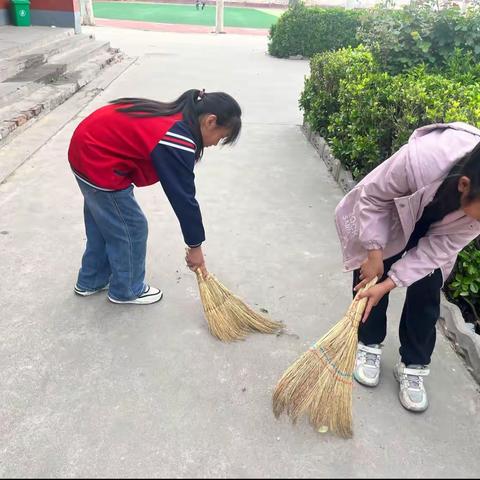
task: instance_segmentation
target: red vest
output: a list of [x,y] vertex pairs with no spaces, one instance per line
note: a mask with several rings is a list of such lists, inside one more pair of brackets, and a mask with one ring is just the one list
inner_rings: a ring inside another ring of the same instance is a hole
[[150,157],[151,152],[173,124],[183,119],[181,113],[167,117],[161,117],[141,118],[117,111],[120,105],[108,105],[95,111],[81,122],[76,129],[71,140],[68,153],[68,158],[71,166],[75,172],[96,186],[107,189],[118,190],[126,188],[133,183],[138,187],[150,185],[160,181]]

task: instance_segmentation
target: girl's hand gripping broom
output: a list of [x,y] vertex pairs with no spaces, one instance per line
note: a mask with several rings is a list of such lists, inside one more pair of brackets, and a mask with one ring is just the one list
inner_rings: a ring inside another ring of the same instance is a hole
[[196,274],[201,298],[209,329],[212,335],[225,342],[233,341],[243,339],[251,332],[274,333],[283,328],[283,323],[273,321],[254,311],[239,298],[234,295],[211,274],[204,275],[200,269],[196,269]]
[[[329,430],[345,438],[352,437],[352,385],[358,340],[358,328],[366,306],[367,298],[358,299],[358,295],[352,303],[343,319],[335,325],[332,329],[285,371],[276,387],[273,396],[273,413],[278,418],[284,410],[294,423],[304,414],[308,415],[311,423],[317,430],[324,431]],[[361,293],[377,283],[376,277],[360,291]]]

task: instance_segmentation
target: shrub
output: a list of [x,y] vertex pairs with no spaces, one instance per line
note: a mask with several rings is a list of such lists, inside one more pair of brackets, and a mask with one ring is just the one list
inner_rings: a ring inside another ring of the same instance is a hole
[[339,110],[330,117],[328,131],[328,136],[334,155],[351,171],[354,178],[358,180],[389,156],[395,131],[395,120],[398,109],[400,82],[398,78],[393,77],[386,72],[372,72],[355,77],[347,77],[340,82],[339,99]]
[[356,34],[361,13],[359,10],[347,10],[340,8],[329,8],[307,7],[300,3],[287,10],[281,17],[276,24],[271,28],[270,33],[269,53],[274,56],[283,58],[295,55],[301,55],[305,57],[309,57],[316,53],[332,50],[348,46],[357,46]]
[[464,315],[474,320],[479,327],[480,325],[480,251],[475,242],[473,242],[460,253],[450,282],[447,286],[447,295],[456,303],[462,304],[464,301],[469,307],[470,312],[465,312]]
[[372,71],[376,68],[371,53],[361,45],[354,49],[347,48],[315,55],[310,61],[311,75],[305,79],[305,86],[300,98],[300,107],[305,113],[305,119],[311,126],[315,130],[326,136],[330,116],[339,110],[339,96],[340,81],[352,76],[352,82],[357,77]]
[[407,141],[413,130],[427,124],[461,121],[480,126],[480,94],[479,69],[473,60],[469,68],[457,65],[454,56],[449,66],[450,76],[445,76],[429,72],[423,64],[402,75],[393,75],[379,70],[371,55],[365,48],[360,46],[355,49],[345,49],[318,55],[311,59],[311,75],[305,82],[305,88],[300,99],[300,105],[304,112],[305,119],[313,128],[327,138],[336,157],[351,171],[354,178],[358,180],[382,162]]
[[430,4],[417,2],[400,10],[392,10],[381,7],[374,8],[363,15],[357,34],[358,40],[372,51],[376,60],[385,71],[394,74],[406,71],[412,67],[424,63],[432,69],[438,71],[444,68],[455,49],[459,49],[464,53],[472,54],[477,63],[480,59],[480,10],[471,7],[464,13],[458,8],[450,8],[439,10],[434,10]]
[[413,130],[422,126],[434,123],[446,123],[461,121],[480,126],[480,83],[464,84],[454,79],[450,79],[438,74],[428,74],[423,66],[406,74],[394,76],[387,73],[374,72],[357,78],[356,83],[347,78],[341,81],[339,93],[339,110],[329,118],[328,135],[334,154],[352,171],[354,178],[358,179],[362,177],[391,155],[402,145],[406,143]]
[[402,99],[399,103],[399,112],[397,116],[395,136],[392,143],[392,151],[397,149],[407,141],[413,130],[421,126],[434,123],[448,123],[458,121],[469,123],[480,127],[480,82],[465,82],[461,81],[472,76],[467,74],[449,77],[437,74],[428,74],[424,67],[418,67],[402,77],[402,85],[400,93]]

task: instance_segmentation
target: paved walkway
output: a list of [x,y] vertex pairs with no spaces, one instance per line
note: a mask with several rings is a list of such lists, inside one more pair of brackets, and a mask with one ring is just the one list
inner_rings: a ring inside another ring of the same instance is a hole
[[[214,33],[215,27],[208,26],[179,24],[155,23],[142,21],[120,20],[97,18],[95,20],[96,26],[101,27],[110,27],[126,29],[161,32],[184,33],[207,33],[209,34]],[[267,36],[269,32],[269,29],[253,28],[229,27],[224,27],[224,32],[228,34],[244,35]]]
[[[245,36],[184,35],[101,28],[96,34],[140,59],[0,187],[0,367],[0,477],[328,477],[399,478],[479,477],[480,407],[478,388],[444,338],[440,334],[428,383],[432,407],[423,415],[412,415],[401,408],[391,370],[397,358],[397,334],[401,292],[393,296],[382,383],[375,391],[354,386],[354,438],[348,441],[316,433],[303,421],[294,427],[284,418],[276,422],[271,412],[271,392],[280,375],[306,348],[342,316],[350,300],[350,276],[341,272],[340,252],[333,222],[333,209],[342,196],[300,131],[297,101],[308,66],[306,62],[279,60],[265,55],[266,38]],[[227,90],[243,105],[245,128],[237,147],[208,151],[198,168],[198,195],[207,228],[206,252],[209,268],[228,286],[258,308],[266,308],[274,318],[285,321],[296,335],[254,336],[239,344],[223,345],[207,333],[193,273],[185,269],[179,227],[160,187],[140,189],[137,196],[150,221],[148,280],[165,290],[165,298],[159,305],[143,307],[111,305],[102,294],[89,298],[74,297],[72,290],[83,246],[82,199],[66,162],[69,137],[82,115],[118,96],[170,98],[190,87]],[[48,116],[39,123],[48,131]]]

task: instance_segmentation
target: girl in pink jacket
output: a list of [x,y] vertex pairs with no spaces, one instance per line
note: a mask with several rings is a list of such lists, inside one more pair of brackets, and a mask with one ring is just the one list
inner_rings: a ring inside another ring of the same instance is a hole
[[386,335],[387,311],[389,292],[397,287],[406,287],[406,297],[400,323],[400,361],[393,371],[400,384],[399,398],[404,407],[412,411],[425,411],[429,405],[423,379],[427,375],[436,337],[435,325],[440,313],[440,290],[454,265],[458,253],[480,233],[480,130],[464,123],[430,125],[416,130],[405,145],[391,157],[376,168],[342,199],[336,210],[336,224],[343,251],[345,270],[354,272],[354,288],[355,292],[377,275],[379,282],[360,296],[368,298],[367,308],[359,330],[359,344],[354,376],[361,384],[373,387],[379,384],[381,348]]

